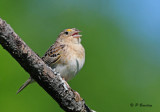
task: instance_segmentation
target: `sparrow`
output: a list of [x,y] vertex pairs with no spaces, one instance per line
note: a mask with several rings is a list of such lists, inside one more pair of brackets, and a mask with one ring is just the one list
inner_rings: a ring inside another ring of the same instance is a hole
[[[52,70],[56,71],[56,72],[60,73],[60,75],[65,81],[69,81],[70,80],[80,71],[83,66],[85,62],[85,50],[81,43],[81,38],[79,37],[83,36],[78,33],[81,31],[75,28],[70,28],[72,29],[66,29],[60,33],[54,44],[49,48],[42,58],[42,59],[48,66],[52,68]],[[35,81],[34,80],[31,76],[20,88],[17,92],[17,94],[20,92],[31,83]]]

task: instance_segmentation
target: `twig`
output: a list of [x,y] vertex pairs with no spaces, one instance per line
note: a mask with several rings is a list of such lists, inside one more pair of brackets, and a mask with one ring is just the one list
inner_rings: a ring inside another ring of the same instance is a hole
[[3,47],[5,49],[14,57],[17,61],[30,75],[34,80],[36,80],[39,85],[54,99],[55,99],[62,109],[68,112],[94,112],[93,110],[89,109],[89,108],[85,103],[85,101],[81,98],[78,97],[75,91],[71,89],[68,85],[60,76],[60,75],[55,74],[50,67],[47,66],[37,54],[30,49],[27,45],[14,31],[5,21],[0,18],[0,43]]

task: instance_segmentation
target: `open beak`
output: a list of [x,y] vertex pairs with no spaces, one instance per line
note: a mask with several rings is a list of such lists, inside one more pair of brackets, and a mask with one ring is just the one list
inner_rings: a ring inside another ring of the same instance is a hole
[[83,36],[78,33],[82,31],[76,31],[72,34],[73,38],[81,38],[79,37]]

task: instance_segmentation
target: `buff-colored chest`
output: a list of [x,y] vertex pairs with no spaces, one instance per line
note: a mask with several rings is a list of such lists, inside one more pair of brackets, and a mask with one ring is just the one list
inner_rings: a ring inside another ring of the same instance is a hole
[[67,81],[70,80],[80,71],[84,64],[85,60],[85,52],[83,46],[81,44],[77,44],[73,45],[74,44],[70,45],[65,46],[65,47],[62,54],[60,55],[62,55],[60,60],[55,66],[56,70],[60,72],[61,76],[67,80]]

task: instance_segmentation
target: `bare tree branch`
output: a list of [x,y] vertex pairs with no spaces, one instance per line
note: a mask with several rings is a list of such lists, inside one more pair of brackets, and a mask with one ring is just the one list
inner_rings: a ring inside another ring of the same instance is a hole
[[62,109],[68,112],[94,112],[93,110],[89,109],[84,100],[78,96],[76,92],[69,87],[69,86],[60,76],[53,72],[51,68],[46,65],[38,55],[29,48],[26,44],[14,31],[5,21],[0,18],[0,43],[3,47],[5,49],[15,58],[18,62],[30,75],[34,80],[36,80],[39,85],[54,99],[55,99]]

